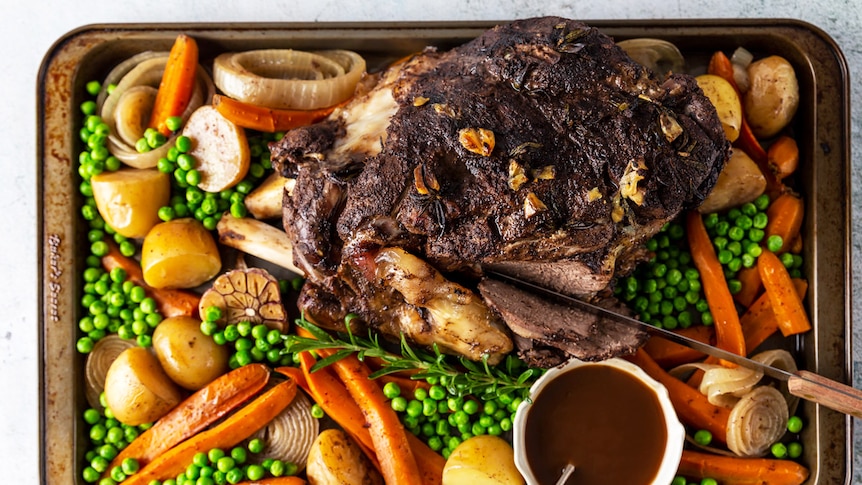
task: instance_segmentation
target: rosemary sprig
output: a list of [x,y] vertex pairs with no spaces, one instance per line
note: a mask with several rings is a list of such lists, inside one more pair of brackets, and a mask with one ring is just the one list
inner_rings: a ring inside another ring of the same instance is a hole
[[296,320],[297,325],[312,334],[312,339],[291,334],[286,336],[286,351],[291,353],[324,350],[335,350],[331,355],[320,360],[311,368],[312,373],[354,353],[361,361],[366,357],[380,358],[386,365],[372,374],[372,378],[402,371],[418,371],[411,378],[418,379],[436,378],[454,398],[471,395],[488,400],[499,396],[513,393],[523,399],[527,399],[531,385],[542,373],[541,369],[525,367],[524,363],[510,355],[500,364],[493,366],[488,364],[487,359],[477,362],[464,358],[443,354],[435,343],[429,351],[412,348],[402,334],[400,342],[400,355],[389,351],[381,345],[377,334],[370,331],[367,338],[355,335],[350,331],[333,335],[302,318]]

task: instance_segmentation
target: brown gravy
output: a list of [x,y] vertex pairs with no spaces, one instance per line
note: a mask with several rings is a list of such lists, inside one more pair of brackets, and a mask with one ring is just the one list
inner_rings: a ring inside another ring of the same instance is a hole
[[525,426],[525,440],[527,457],[531,469],[541,485],[554,485],[561,475],[562,470],[569,462],[577,467],[567,483],[573,485],[638,485],[649,484],[656,477],[667,442],[667,433],[660,404],[654,391],[633,376],[618,368],[602,365],[585,365],[576,367],[560,375],[542,389],[532,404]]

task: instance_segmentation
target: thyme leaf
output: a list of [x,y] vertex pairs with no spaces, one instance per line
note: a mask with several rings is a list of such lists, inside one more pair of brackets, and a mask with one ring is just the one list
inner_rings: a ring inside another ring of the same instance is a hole
[[380,341],[378,335],[369,330],[367,337],[356,335],[349,330],[343,333],[329,333],[302,317],[296,320],[296,325],[308,331],[313,337],[309,338],[291,334],[286,336],[286,351],[290,353],[325,350],[335,351],[330,355],[320,360],[310,370],[316,371],[351,355],[355,355],[361,360],[370,357],[382,360],[384,365],[370,375],[372,379],[385,375],[403,371],[413,371],[412,379],[423,379],[434,378],[454,397],[474,396],[487,400],[494,399],[501,395],[513,394],[527,400],[532,383],[544,372],[540,369],[527,367],[522,361],[511,355],[498,365],[490,365],[485,357],[479,362],[442,353],[436,343],[429,349],[417,348],[410,345],[402,334],[400,341],[400,354],[389,350]]

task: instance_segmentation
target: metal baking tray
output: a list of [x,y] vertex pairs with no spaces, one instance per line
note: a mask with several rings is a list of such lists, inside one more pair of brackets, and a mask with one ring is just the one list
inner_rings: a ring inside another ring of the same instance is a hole
[[[77,134],[82,115],[79,109],[86,81],[103,78],[111,66],[142,50],[168,50],[179,32],[191,33],[199,43],[204,64],[220,52],[270,47],[306,49],[345,48],[361,52],[368,60],[369,69],[383,66],[386,62],[432,45],[444,49],[465,42],[498,22],[437,22],[433,23],[360,23],[142,24],[89,25],[73,31],[60,38],[46,54],[38,78],[38,148],[40,240],[39,258],[41,314],[39,319],[40,395],[40,482],[54,485],[82,483],[81,470],[87,439],[81,413],[86,405],[83,390],[83,357],[74,350],[82,291],[79,277],[86,251],[86,227],[80,216],[79,182],[76,165],[82,146]],[[635,37],[658,37],[674,42],[684,53],[688,64],[696,71],[716,49],[730,52],[743,45],[757,55],[780,54],[794,64],[801,88],[801,104],[792,127],[801,149],[801,165],[797,187],[806,199],[804,271],[812,284],[806,301],[815,330],[795,341],[801,366],[842,382],[852,383],[850,360],[851,338],[850,237],[850,136],[849,77],[844,57],[833,40],[818,28],[800,21],[776,19],[740,20],[696,20],[588,21],[618,40]],[[801,411],[808,424],[803,434],[804,462],[811,470],[810,485],[849,484],[852,478],[852,422],[848,417],[806,402]]]

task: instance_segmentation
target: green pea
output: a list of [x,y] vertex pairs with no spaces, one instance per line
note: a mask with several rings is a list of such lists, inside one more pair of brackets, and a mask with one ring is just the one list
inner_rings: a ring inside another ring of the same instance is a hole
[[422,415],[423,406],[421,401],[414,399],[408,402],[406,410],[407,415],[414,418]]
[[234,467],[230,471],[226,472],[226,479],[229,484],[235,485],[240,482],[245,478],[245,474],[243,469]]
[[790,253],[784,253],[779,256],[779,258],[781,262],[785,268],[790,269],[792,269],[794,264],[794,258],[792,254]]
[[687,328],[691,326],[693,322],[690,311],[683,311],[678,314],[677,319],[679,326],[683,328]]
[[223,312],[221,308],[212,304],[211,306],[207,306],[204,310],[204,321],[209,322],[216,322],[222,318]]
[[139,470],[139,465],[138,461],[134,458],[129,457],[124,459],[121,464],[122,471],[127,475],[131,475],[135,473]]
[[797,416],[792,416],[788,419],[787,426],[787,430],[792,433],[797,434],[802,431],[803,427],[803,422],[801,418]]
[[261,465],[253,464],[249,465],[246,471],[246,474],[249,480],[254,481],[260,480],[264,477],[265,473],[265,469]]
[[389,382],[384,385],[383,390],[384,396],[389,399],[393,399],[400,396],[401,392],[400,386],[395,382]]
[[678,269],[670,269],[666,275],[666,279],[668,284],[676,286],[683,278],[683,273]]
[[740,280],[736,279],[728,279],[727,282],[730,293],[734,295],[738,293],[742,290],[742,284]]
[[766,194],[762,194],[756,198],[753,202],[756,208],[761,211],[765,210],[769,206],[770,200],[769,196]]
[[748,231],[748,239],[753,242],[758,243],[762,241],[765,236],[765,232],[763,229],[753,228]]
[[133,242],[127,240],[119,244],[119,250],[122,255],[128,257],[133,257],[137,250]]
[[655,238],[648,240],[645,245],[647,250],[651,252],[655,252],[658,248],[658,244]]
[[422,414],[427,417],[432,416],[436,414],[438,410],[436,401],[428,397],[422,401]]
[[90,462],[90,466],[96,471],[100,473],[104,472],[109,467],[110,461],[104,457],[100,456],[95,456]]
[[444,399],[449,395],[446,389],[438,385],[433,385],[428,392],[428,396],[432,399],[436,401],[440,401]]
[[766,246],[768,250],[773,251],[771,252],[776,252],[780,251],[782,247],[784,242],[782,237],[778,235],[772,235],[767,238]]
[[237,184],[236,189],[237,192],[247,195],[254,189],[254,185],[251,181],[244,180]]
[[800,457],[802,453],[803,449],[801,443],[793,441],[795,442],[790,442],[787,447],[788,458],[795,459]]
[[148,348],[152,346],[152,336],[148,335],[144,334],[146,335],[140,335],[136,337],[136,342],[139,347]]
[[443,443],[441,438],[437,436],[433,436],[428,439],[427,445],[430,448],[434,451],[440,451],[443,446]]
[[247,457],[247,453],[245,449],[241,447],[233,447],[230,452],[230,456],[234,459],[237,464],[245,464]]
[[729,242],[727,238],[725,237],[720,236],[713,239],[713,243],[716,248],[720,250],[722,250],[726,248]]
[[287,469],[284,462],[276,459],[272,462],[270,466],[268,467],[271,475],[275,477],[283,476],[285,474]]
[[115,466],[110,473],[110,477],[117,482],[121,482],[125,480],[127,476],[123,471],[122,466]]
[[701,314],[701,318],[702,324],[706,326],[710,326],[713,325],[714,321],[712,314],[708,311],[706,311]]
[[218,470],[224,473],[228,473],[235,468],[236,464],[235,460],[230,456],[222,456],[216,460],[216,466]]
[[783,443],[779,442],[772,445],[770,449],[771,453],[774,457],[779,459],[787,457],[787,446]]
[[657,289],[657,285],[656,280],[652,279],[648,279],[644,282],[643,287],[643,289],[644,293],[649,294],[653,293],[658,290]]
[[696,432],[694,436],[695,442],[703,446],[708,446],[712,441],[713,436],[711,432],[705,429],[701,429]]
[[671,315],[667,315],[662,318],[661,323],[662,327],[671,330],[677,328],[678,323],[677,319]]
[[196,186],[201,183],[202,177],[201,173],[197,169],[191,168],[186,173],[186,178],[185,176],[186,183],[190,186]]
[[764,213],[761,212],[753,215],[751,220],[753,228],[761,229],[765,229],[768,223],[768,216]]
[[246,206],[242,203],[233,203],[230,207],[230,212],[233,217],[238,218],[242,218],[246,216],[248,212]]
[[734,273],[738,272],[741,268],[742,267],[742,263],[741,259],[737,257],[733,257],[727,264],[727,269],[728,269]]
[[[653,275],[657,278],[663,278],[665,275],[667,271],[667,266],[664,264],[658,264],[653,267],[652,271]],[[658,280],[656,284],[659,284]]]
[[703,478],[700,483],[700,485],[718,485],[718,483],[715,479],[706,477],[708,478]]
[[[250,321],[241,321],[237,323],[237,328],[241,336],[246,337],[250,335],[253,327]],[[218,318],[212,321],[215,321],[221,318],[221,309],[217,307],[212,308],[218,308]]]
[[715,227],[715,233],[719,236],[727,236],[730,228],[730,223],[727,221],[719,221]]
[[87,466],[82,472],[82,477],[86,482],[91,483],[98,481],[100,476],[100,473],[90,466]]
[[711,229],[715,227],[719,220],[719,217],[717,213],[710,213],[703,217],[703,222],[706,229]]
[[181,128],[182,124],[182,116],[170,116],[165,120],[165,124],[168,129],[173,132],[177,131]]
[[391,399],[390,407],[397,412],[402,412],[406,411],[407,407],[407,399],[402,396],[397,396]]
[[479,410],[479,404],[474,400],[466,400],[462,406],[462,410],[469,415],[475,415]]

